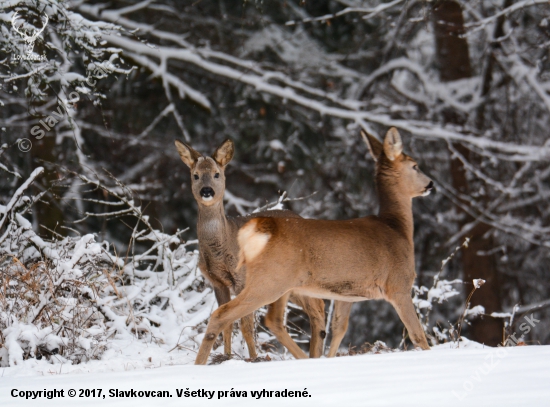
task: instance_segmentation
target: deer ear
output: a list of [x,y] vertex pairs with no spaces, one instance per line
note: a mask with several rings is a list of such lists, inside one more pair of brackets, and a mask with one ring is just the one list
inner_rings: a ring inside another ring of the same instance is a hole
[[182,160],[189,168],[193,167],[197,161],[202,155],[198,152],[185,143],[175,139],[175,145]]
[[226,139],[216,150],[212,156],[212,157],[221,167],[225,167],[229,163],[233,157],[234,153],[234,144],[232,140]]
[[383,148],[386,156],[389,160],[393,161],[397,158],[402,154],[403,147],[401,137],[398,131],[395,127],[390,128],[385,137]]
[[381,142],[372,135],[368,133],[367,133],[363,130],[361,130],[361,135],[369,150],[375,162],[378,161],[379,156],[381,155],[383,150],[383,146]]

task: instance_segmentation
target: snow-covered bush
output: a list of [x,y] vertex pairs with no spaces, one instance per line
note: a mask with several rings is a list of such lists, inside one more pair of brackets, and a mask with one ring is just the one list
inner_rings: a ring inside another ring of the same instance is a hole
[[415,285],[413,289],[414,294],[413,301],[422,326],[429,342],[434,345],[451,340],[453,330],[452,326],[449,322],[447,327],[441,327],[436,324],[432,325],[429,318],[431,310],[433,309],[435,304],[441,304],[448,299],[461,294],[459,287],[463,283],[461,279],[450,280],[437,280],[434,277],[434,284],[429,288],[423,286],[419,287]]
[[[196,242],[183,242],[179,236],[182,231],[171,236],[150,228],[134,232],[132,240],[141,242],[140,247],[148,247],[142,253],[119,257],[108,242],[98,242],[93,234],[73,237],[59,237],[47,242],[34,232],[31,223],[23,216],[37,198],[25,196],[24,192],[42,171],[39,167],[21,187],[6,206],[0,206],[0,232],[5,228],[0,239],[0,366],[15,366],[30,358],[47,359],[53,363],[74,364],[100,358],[116,340],[135,340],[175,349],[196,347],[201,338],[200,333],[214,306],[214,297],[197,270],[197,251],[188,251],[188,246]],[[147,223],[137,207],[128,208]]]
[[[455,325],[456,322],[446,321],[442,323],[438,321],[430,321],[430,316],[435,304],[441,304],[451,298],[461,294],[460,287],[463,283],[461,279],[448,280],[440,278],[447,264],[458,252],[462,248],[468,248],[469,239],[467,237],[462,245],[458,246],[449,256],[442,261],[440,271],[434,276],[432,286],[428,288],[424,286],[413,286],[413,303],[420,320],[422,326],[429,342],[434,345],[458,339],[456,335],[459,330]],[[469,303],[467,303],[458,326],[466,316],[473,318],[484,312],[483,307],[480,306],[469,309]]]

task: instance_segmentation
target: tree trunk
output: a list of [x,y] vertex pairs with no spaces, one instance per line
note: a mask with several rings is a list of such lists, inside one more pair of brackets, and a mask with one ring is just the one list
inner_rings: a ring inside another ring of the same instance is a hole
[[[461,8],[459,4],[452,0],[440,0],[432,3],[432,10],[437,60],[439,67],[441,81],[446,82],[472,77],[467,40],[460,35],[464,33],[464,22]],[[486,315],[501,309],[499,278],[495,256],[491,251],[494,247],[493,239],[490,233],[492,227],[483,223],[478,223],[468,234],[471,240],[468,249],[463,251],[462,257],[464,281],[469,283],[475,278],[480,278],[486,280],[486,284],[472,298],[472,306],[481,305],[485,308]],[[502,323],[497,319],[486,316],[482,319],[477,317],[467,331],[470,339],[492,346],[495,346],[502,341]],[[453,188],[458,192],[465,195],[469,194],[469,187],[465,169],[462,163],[458,158],[453,158],[450,165]],[[464,124],[466,119],[451,108],[443,110],[443,118],[445,122],[459,125]],[[469,150],[459,144],[452,145],[465,159],[470,161]],[[464,213],[464,219],[460,226],[475,222],[472,217]],[[467,289],[465,295],[470,294]]]
[[[59,228],[63,223],[64,216],[58,200],[51,194],[46,194],[43,198],[34,205],[34,212],[37,220],[37,224],[46,228],[39,227],[37,233],[48,238],[54,237],[52,231],[61,235],[66,235],[65,229]],[[43,166],[45,170],[41,180],[43,187],[41,190],[51,188],[53,182],[58,180],[58,172],[47,163],[55,163],[57,160],[55,135],[47,135],[40,140],[33,140],[32,154],[34,166]],[[35,193],[40,192],[37,189]]]

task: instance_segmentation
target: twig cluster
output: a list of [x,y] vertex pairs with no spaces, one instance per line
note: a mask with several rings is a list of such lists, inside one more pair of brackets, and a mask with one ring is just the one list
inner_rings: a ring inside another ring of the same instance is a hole
[[[74,237],[57,237],[50,241],[44,240],[34,232],[31,224],[23,215],[35,199],[24,195],[24,191],[40,173],[39,171],[26,181],[8,206],[0,206],[0,222],[5,228],[0,245],[0,366],[18,365],[29,359],[47,359],[52,363],[80,363],[100,358],[113,341],[120,339],[134,339],[160,344],[177,343],[176,347],[193,348],[200,341],[199,334],[214,304],[214,297],[197,270],[197,251],[187,251],[188,244],[180,239],[181,231],[171,236],[152,229],[137,207],[120,194],[122,206],[147,226],[144,230],[134,229],[131,242],[138,240],[146,248],[143,252],[120,258],[108,242],[98,242],[93,234]],[[101,187],[106,191],[112,192],[106,186]]]

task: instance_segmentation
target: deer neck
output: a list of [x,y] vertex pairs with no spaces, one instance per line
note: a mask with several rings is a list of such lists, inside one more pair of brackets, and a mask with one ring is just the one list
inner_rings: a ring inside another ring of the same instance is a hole
[[412,207],[412,198],[404,195],[400,190],[399,184],[394,179],[381,175],[377,175],[377,186],[379,198],[379,212],[378,217],[390,225],[389,226],[401,233],[413,245],[413,235],[414,229]]
[[199,205],[198,212],[198,226],[197,230],[199,242],[203,240],[207,241],[212,240],[225,240],[224,238],[229,231],[228,222],[225,213],[223,202],[219,202],[210,206]]

